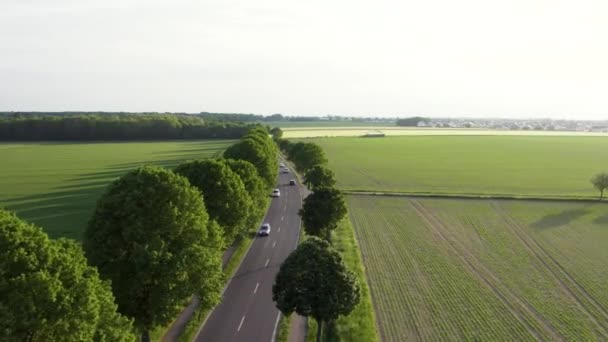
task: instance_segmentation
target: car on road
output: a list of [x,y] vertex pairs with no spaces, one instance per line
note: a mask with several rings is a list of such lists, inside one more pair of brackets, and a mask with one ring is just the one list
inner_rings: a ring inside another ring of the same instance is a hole
[[285,167],[285,168],[282,169],[282,173],[289,173],[289,169]]
[[285,166],[285,164],[281,162],[279,165],[280,165],[280,167],[284,168]]
[[271,229],[271,227],[269,223],[264,223],[261,227],[258,234],[261,236],[266,236],[270,235]]
[[293,179],[289,181],[289,185],[296,185],[296,180]]
[[272,193],[271,197],[280,197],[280,190],[278,189],[274,189]]

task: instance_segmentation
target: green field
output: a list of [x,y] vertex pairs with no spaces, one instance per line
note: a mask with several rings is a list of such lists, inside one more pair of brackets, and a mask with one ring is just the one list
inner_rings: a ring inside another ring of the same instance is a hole
[[228,140],[212,140],[206,141],[100,143],[4,143],[0,145],[0,205],[17,212],[20,217],[41,226],[52,237],[62,236],[79,239],[99,197],[103,192],[108,183],[130,170],[144,164],[152,164],[167,167],[173,167],[185,160],[209,157],[219,154],[234,141]]
[[549,196],[554,197],[571,196],[591,198],[598,195],[590,182],[591,176],[602,171],[608,171],[608,137],[543,137],[521,136],[404,136],[379,138],[322,138],[311,140],[319,144],[325,151],[329,160],[329,167],[336,172],[339,188],[348,190],[445,194],[521,195],[539,197]]
[[324,126],[320,125],[316,126],[297,126],[281,127],[284,133],[284,138],[303,138],[326,137],[359,137],[368,133],[381,132],[388,136],[470,136],[472,135],[481,136],[571,136],[590,137],[595,136],[608,137],[608,133],[602,132],[557,131],[505,130],[487,129],[441,128],[425,128],[409,127],[387,126],[379,123],[376,125],[364,123],[358,125],[354,123],[349,125],[337,126],[337,124]]
[[599,341],[608,340],[608,205],[596,203],[489,200],[420,199],[402,197],[348,196],[351,216],[363,255],[382,339],[386,341],[426,340],[485,341],[521,341],[544,340]]

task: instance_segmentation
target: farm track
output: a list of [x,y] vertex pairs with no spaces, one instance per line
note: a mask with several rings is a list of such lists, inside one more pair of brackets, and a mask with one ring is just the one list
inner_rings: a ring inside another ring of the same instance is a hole
[[[508,229],[517,237],[527,251],[535,257],[544,267],[549,272],[553,279],[559,283],[564,291],[595,324],[601,331],[602,337],[608,338],[608,311],[592,296],[587,291],[539,242],[534,237],[527,233],[523,227],[496,202],[492,201],[492,206],[501,216],[504,220]],[[588,306],[592,306],[590,310]]]
[[517,320],[525,326],[530,334],[534,336],[536,340],[544,340],[559,341],[564,339],[556,333],[556,329],[540,315],[540,313],[510,290],[499,285],[501,282],[493,272],[484,266],[482,262],[459,243],[449,232],[443,223],[416,200],[410,198],[409,202],[412,207],[429,227],[446,241],[455,253],[459,255],[467,269],[479,279],[502,303]]

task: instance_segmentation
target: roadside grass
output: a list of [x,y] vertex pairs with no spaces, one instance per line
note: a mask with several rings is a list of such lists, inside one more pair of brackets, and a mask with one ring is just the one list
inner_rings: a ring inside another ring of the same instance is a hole
[[384,341],[423,340],[503,340],[507,341],[558,340],[608,340],[608,274],[602,271],[608,263],[608,225],[607,205],[600,203],[567,203],[514,200],[475,200],[431,199],[350,195],[348,199],[349,209],[367,272],[380,333]]
[[17,213],[19,217],[43,228],[52,238],[65,237],[81,240],[83,231],[91,216],[98,199],[104,192],[108,184],[128,171],[145,164],[155,165],[172,168],[187,160],[214,157],[235,141],[229,140],[196,140],[198,141],[104,142],[60,143],[54,142],[32,143],[0,143],[0,206]]
[[322,147],[329,160],[329,167],[336,173],[339,189],[350,191],[393,192],[452,195],[552,197],[556,198],[571,197],[594,199],[599,195],[590,182],[591,177],[597,173],[606,171],[608,156],[608,137],[477,136],[403,136],[379,138],[328,138],[310,139]]

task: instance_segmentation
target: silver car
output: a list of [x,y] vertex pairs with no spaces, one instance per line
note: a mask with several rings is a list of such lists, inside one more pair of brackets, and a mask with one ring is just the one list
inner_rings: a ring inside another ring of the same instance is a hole
[[269,223],[264,223],[259,231],[259,236],[266,236],[270,235],[271,229],[271,227]]

